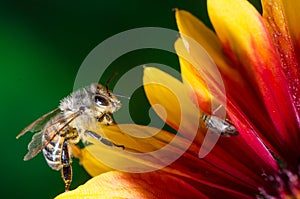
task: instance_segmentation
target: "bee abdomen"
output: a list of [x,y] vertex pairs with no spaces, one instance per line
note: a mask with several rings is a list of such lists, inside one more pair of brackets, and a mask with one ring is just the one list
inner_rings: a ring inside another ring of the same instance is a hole
[[56,170],[60,170],[62,167],[61,159],[62,149],[62,145],[65,138],[59,135],[59,134],[55,136],[50,142],[45,139],[46,138],[48,137],[44,136],[45,142],[49,142],[49,144],[47,144],[43,150],[43,153],[48,165],[53,169]]

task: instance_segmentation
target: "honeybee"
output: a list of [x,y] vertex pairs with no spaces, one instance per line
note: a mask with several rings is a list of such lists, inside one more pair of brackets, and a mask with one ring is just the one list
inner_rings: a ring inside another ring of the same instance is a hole
[[202,120],[203,120],[206,127],[212,129],[213,131],[214,132],[226,137],[239,135],[239,133],[235,127],[235,126],[228,122],[216,116],[212,115],[203,114],[202,116]]
[[31,141],[28,146],[28,153],[25,155],[24,160],[29,160],[42,151],[48,165],[55,170],[60,170],[65,184],[65,190],[68,190],[72,180],[72,166],[71,168],[72,156],[71,145],[76,144],[81,140],[86,143],[88,136],[99,141],[108,146],[124,148],[124,146],[116,144],[94,132],[89,130],[92,127],[96,127],[101,124],[112,125],[114,121],[111,115],[120,108],[121,104],[117,97],[111,93],[108,89],[97,83],[90,84],[91,85],[74,92],[60,101],[60,104],[58,108],[44,115],[22,130],[21,133],[17,135],[17,139],[29,131],[35,133],[33,136]]

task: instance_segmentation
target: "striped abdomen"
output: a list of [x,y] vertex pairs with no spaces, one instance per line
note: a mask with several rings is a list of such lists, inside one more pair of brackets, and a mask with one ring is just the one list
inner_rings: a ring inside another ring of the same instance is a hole
[[56,134],[53,139],[50,141],[51,138],[47,136],[44,135],[43,138],[43,142],[49,142],[49,144],[47,144],[43,150],[43,153],[46,160],[48,164],[52,169],[57,170],[59,170],[63,167],[61,158],[62,150],[63,143],[65,139],[65,137],[64,137],[59,134]]
[[[63,166],[62,153],[64,142],[75,144],[79,142],[79,137],[77,131],[71,127],[69,125],[65,126],[64,122],[58,123],[52,121],[56,121],[56,118],[53,118],[53,120],[48,122],[49,123],[45,129],[45,132],[42,139],[42,142],[47,144],[43,149],[43,153],[46,160],[48,164],[52,169],[56,170],[60,170]],[[70,148],[69,151],[69,155],[68,160],[69,158],[71,162],[71,153]],[[69,146],[65,146],[67,147],[69,148]]]

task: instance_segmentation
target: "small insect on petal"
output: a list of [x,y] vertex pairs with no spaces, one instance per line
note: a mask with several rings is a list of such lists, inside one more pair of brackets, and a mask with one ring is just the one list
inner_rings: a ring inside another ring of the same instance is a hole
[[228,122],[225,122],[227,121],[221,119],[216,116],[211,116],[204,114],[203,114],[202,118],[207,128],[209,128],[213,130],[213,132],[220,134],[221,136],[225,136],[229,137],[230,136],[234,136],[239,135],[239,133],[235,127],[236,126],[234,126]]

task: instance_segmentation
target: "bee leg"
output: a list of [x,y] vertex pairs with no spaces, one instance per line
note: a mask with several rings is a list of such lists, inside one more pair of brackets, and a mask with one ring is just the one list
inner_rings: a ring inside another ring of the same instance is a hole
[[122,145],[118,145],[105,138],[102,137],[96,133],[92,131],[87,130],[87,131],[84,132],[86,133],[93,138],[99,141],[108,146],[114,147],[118,147],[123,149],[124,151],[125,147]]
[[68,148],[68,144],[66,139],[63,144],[61,157],[61,161],[63,166],[61,170],[61,174],[63,179],[65,183],[65,191],[68,191],[72,180],[72,173],[71,160]]

